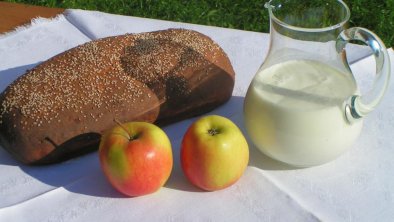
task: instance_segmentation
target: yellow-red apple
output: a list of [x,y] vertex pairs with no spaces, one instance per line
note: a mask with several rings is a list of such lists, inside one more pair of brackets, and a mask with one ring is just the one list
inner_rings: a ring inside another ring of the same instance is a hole
[[183,138],[181,149],[181,165],[185,175],[193,184],[205,190],[212,191],[225,188],[235,183],[240,178],[247,166],[249,159],[249,151],[247,141],[237,126],[230,120],[224,117],[213,115],[200,118],[189,127]]
[[107,132],[102,138],[99,149],[99,156],[101,165],[104,172],[110,183],[119,191],[128,196],[139,196],[149,194],[156,191],[165,184],[169,177],[173,166],[173,158],[171,144],[165,132],[153,124],[145,122],[129,122],[131,123],[120,124]]

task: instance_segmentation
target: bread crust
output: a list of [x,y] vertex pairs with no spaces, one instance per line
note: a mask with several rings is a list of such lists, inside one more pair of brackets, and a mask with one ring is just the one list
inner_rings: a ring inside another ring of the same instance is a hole
[[0,141],[2,146],[17,159],[26,164],[44,164],[62,161],[97,149],[102,134],[118,122],[145,121],[163,125],[207,112],[227,101],[231,96],[234,84],[234,72],[228,57],[221,48],[208,37],[195,31],[180,29],[171,29],[153,32],[110,37],[86,43],[55,56],[27,72],[11,84],[0,96]]

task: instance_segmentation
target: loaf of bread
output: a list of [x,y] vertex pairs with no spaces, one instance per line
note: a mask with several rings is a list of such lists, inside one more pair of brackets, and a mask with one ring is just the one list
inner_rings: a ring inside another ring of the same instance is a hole
[[86,43],[58,55],[30,70],[15,81],[0,95],[0,144],[13,156],[25,164],[44,164],[62,161],[97,149],[101,136],[105,130],[112,128],[117,122],[144,121],[160,124],[166,124],[204,113],[227,101],[231,96],[234,84],[234,71],[228,58],[221,48],[208,37],[195,31],[180,29],[171,29],[147,33],[125,35],[106,38]]

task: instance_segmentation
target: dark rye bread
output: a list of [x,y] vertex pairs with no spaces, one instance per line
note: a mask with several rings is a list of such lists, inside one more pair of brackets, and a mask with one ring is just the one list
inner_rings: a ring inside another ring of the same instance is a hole
[[131,34],[106,38],[86,43],[58,55],[32,69],[12,83],[0,96],[0,141],[2,146],[17,159],[26,164],[44,164],[62,161],[97,149],[101,136],[105,130],[112,128],[117,122],[140,121],[154,122],[158,124],[167,124],[209,111],[230,99],[234,83],[234,72],[228,58],[221,48],[208,37],[194,31],[179,29],[172,29],[147,33]]

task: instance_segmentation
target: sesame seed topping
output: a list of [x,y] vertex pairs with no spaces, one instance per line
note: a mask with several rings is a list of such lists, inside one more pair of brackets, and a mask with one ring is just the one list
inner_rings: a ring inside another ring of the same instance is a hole
[[[187,79],[194,77],[185,75],[197,67],[203,67],[207,68],[212,61],[216,61],[220,51],[219,46],[197,32],[186,30],[169,30],[161,32],[155,32],[107,38],[89,42],[58,55],[30,70],[7,88],[0,105],[0,125],[3,121],[5,114],[11,113],[15,117],[19,113],[22,118],[20,124],[28,127],[29,122],[33,126],[44,126],[49,124],[62,123],[61,119],[66,113],[75,116],[82,123],[88,121],[98,122],[105,115],[102,111],[108,113],[128,103],[144,102],[145,97],[152,98],[151,94],[144,95],[143,87],[149,87],[162,102],[168,99],[187,96],[190,92]],[[202,80],[203,76],[199,74],[197,79]]]

